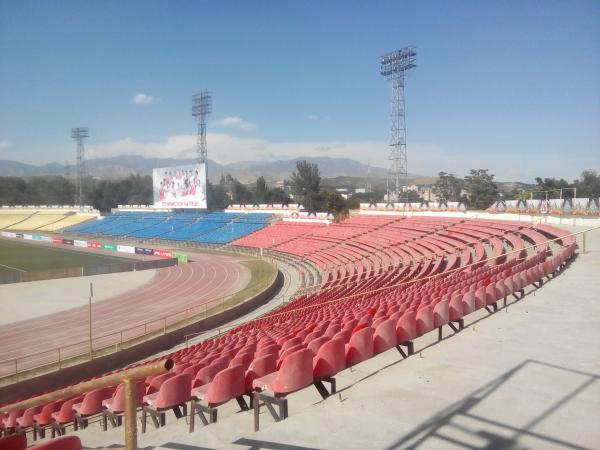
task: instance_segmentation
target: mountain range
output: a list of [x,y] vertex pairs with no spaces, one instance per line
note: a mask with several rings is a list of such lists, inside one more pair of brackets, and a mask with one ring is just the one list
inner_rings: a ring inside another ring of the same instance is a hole
[[[297,161],[302,160],[318,164],[322,178],[351,177],[367,178],[369,171],[368,166],[352,159],[346,158],[314,157],[301,157],[287,160],[268,161],[264,160],[237,162],[226,164],[222,164],[209,160],[208,165],[209,180],[216,183],[222,175],[230,174],[244,183],[254,182],[259,176],[264,176],[267,181],[275,181],[289,178],[290,174],[295,170]],[[106,158],[91,159],[86,161],[86,172],[95,177],[112,179],[126,177],[132,174],[151,175],[153,168],[167,167],[172,166],[194,164],[195,159],[150,158],[134,155],[125,155]],[[23,177],[65,174],[65,166],[55,162],[38,166],[9,160],[0,160],[0,176],[16,176]],[[370,176],[376,178],[386,177],[387,169],[370,166]],[[75,173],[75,167],[71,166],[70,171],[71,175]]]

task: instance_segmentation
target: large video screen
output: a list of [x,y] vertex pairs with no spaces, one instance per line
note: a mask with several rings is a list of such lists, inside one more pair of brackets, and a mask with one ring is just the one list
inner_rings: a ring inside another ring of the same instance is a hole
[[153,188],[154,206],[158,208],[207,208],[206,193],[206,172],[204,164],[191,165],[162,168],[157,168],[153,169]]

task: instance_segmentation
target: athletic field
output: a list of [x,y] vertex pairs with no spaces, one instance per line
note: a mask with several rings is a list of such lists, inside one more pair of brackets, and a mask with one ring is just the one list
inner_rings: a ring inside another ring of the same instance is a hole
[[0,239],[0,272],[29,271],[76,267],[84,267],[93,266],[130,261],[130,259],[100,254],[95,254],[79,251],[33,244],[29,244],[18,241],[10,241]]

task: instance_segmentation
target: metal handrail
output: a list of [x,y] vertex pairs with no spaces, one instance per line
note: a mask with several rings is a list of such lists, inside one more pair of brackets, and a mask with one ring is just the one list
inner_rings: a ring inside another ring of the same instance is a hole
[[167,359],[155,363],[133,368],[74,385],[46,394],[4,406],[1,410],[8,413],[14,410],[21,410],[50,403],[54,401],[77,396],[95,389],[114,386],[122,382],[124,383],[125,397],[125,440],[126,450],[137,450],[137,427],[136,380],[143,379],[149,376],[158,375],[169,371],[174,365],[173,360]]

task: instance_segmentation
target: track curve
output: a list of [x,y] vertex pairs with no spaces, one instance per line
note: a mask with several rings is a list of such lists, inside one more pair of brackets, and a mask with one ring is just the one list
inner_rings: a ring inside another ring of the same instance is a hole
[[[185,309],[191,305],[201,305],[210,303],[237,292],[248,284],[251,278],[250,270],[244,266],[234,257],[219,255],[199,255],[194,255],[194,262],[157,270],[153,279],[140,288],[93,304],[92,336],[96,337],[126,329]],[[0,326],[0,360],[17,358],[85,341],[89,338],[89,313],[87,305],[23,321]],[[80,348],[72,348],[72,353],[80,353]],[[133,330],[132,336],[123,335],[128,338],[140,333]],[[69,356],[67,348],[64,356]]]

